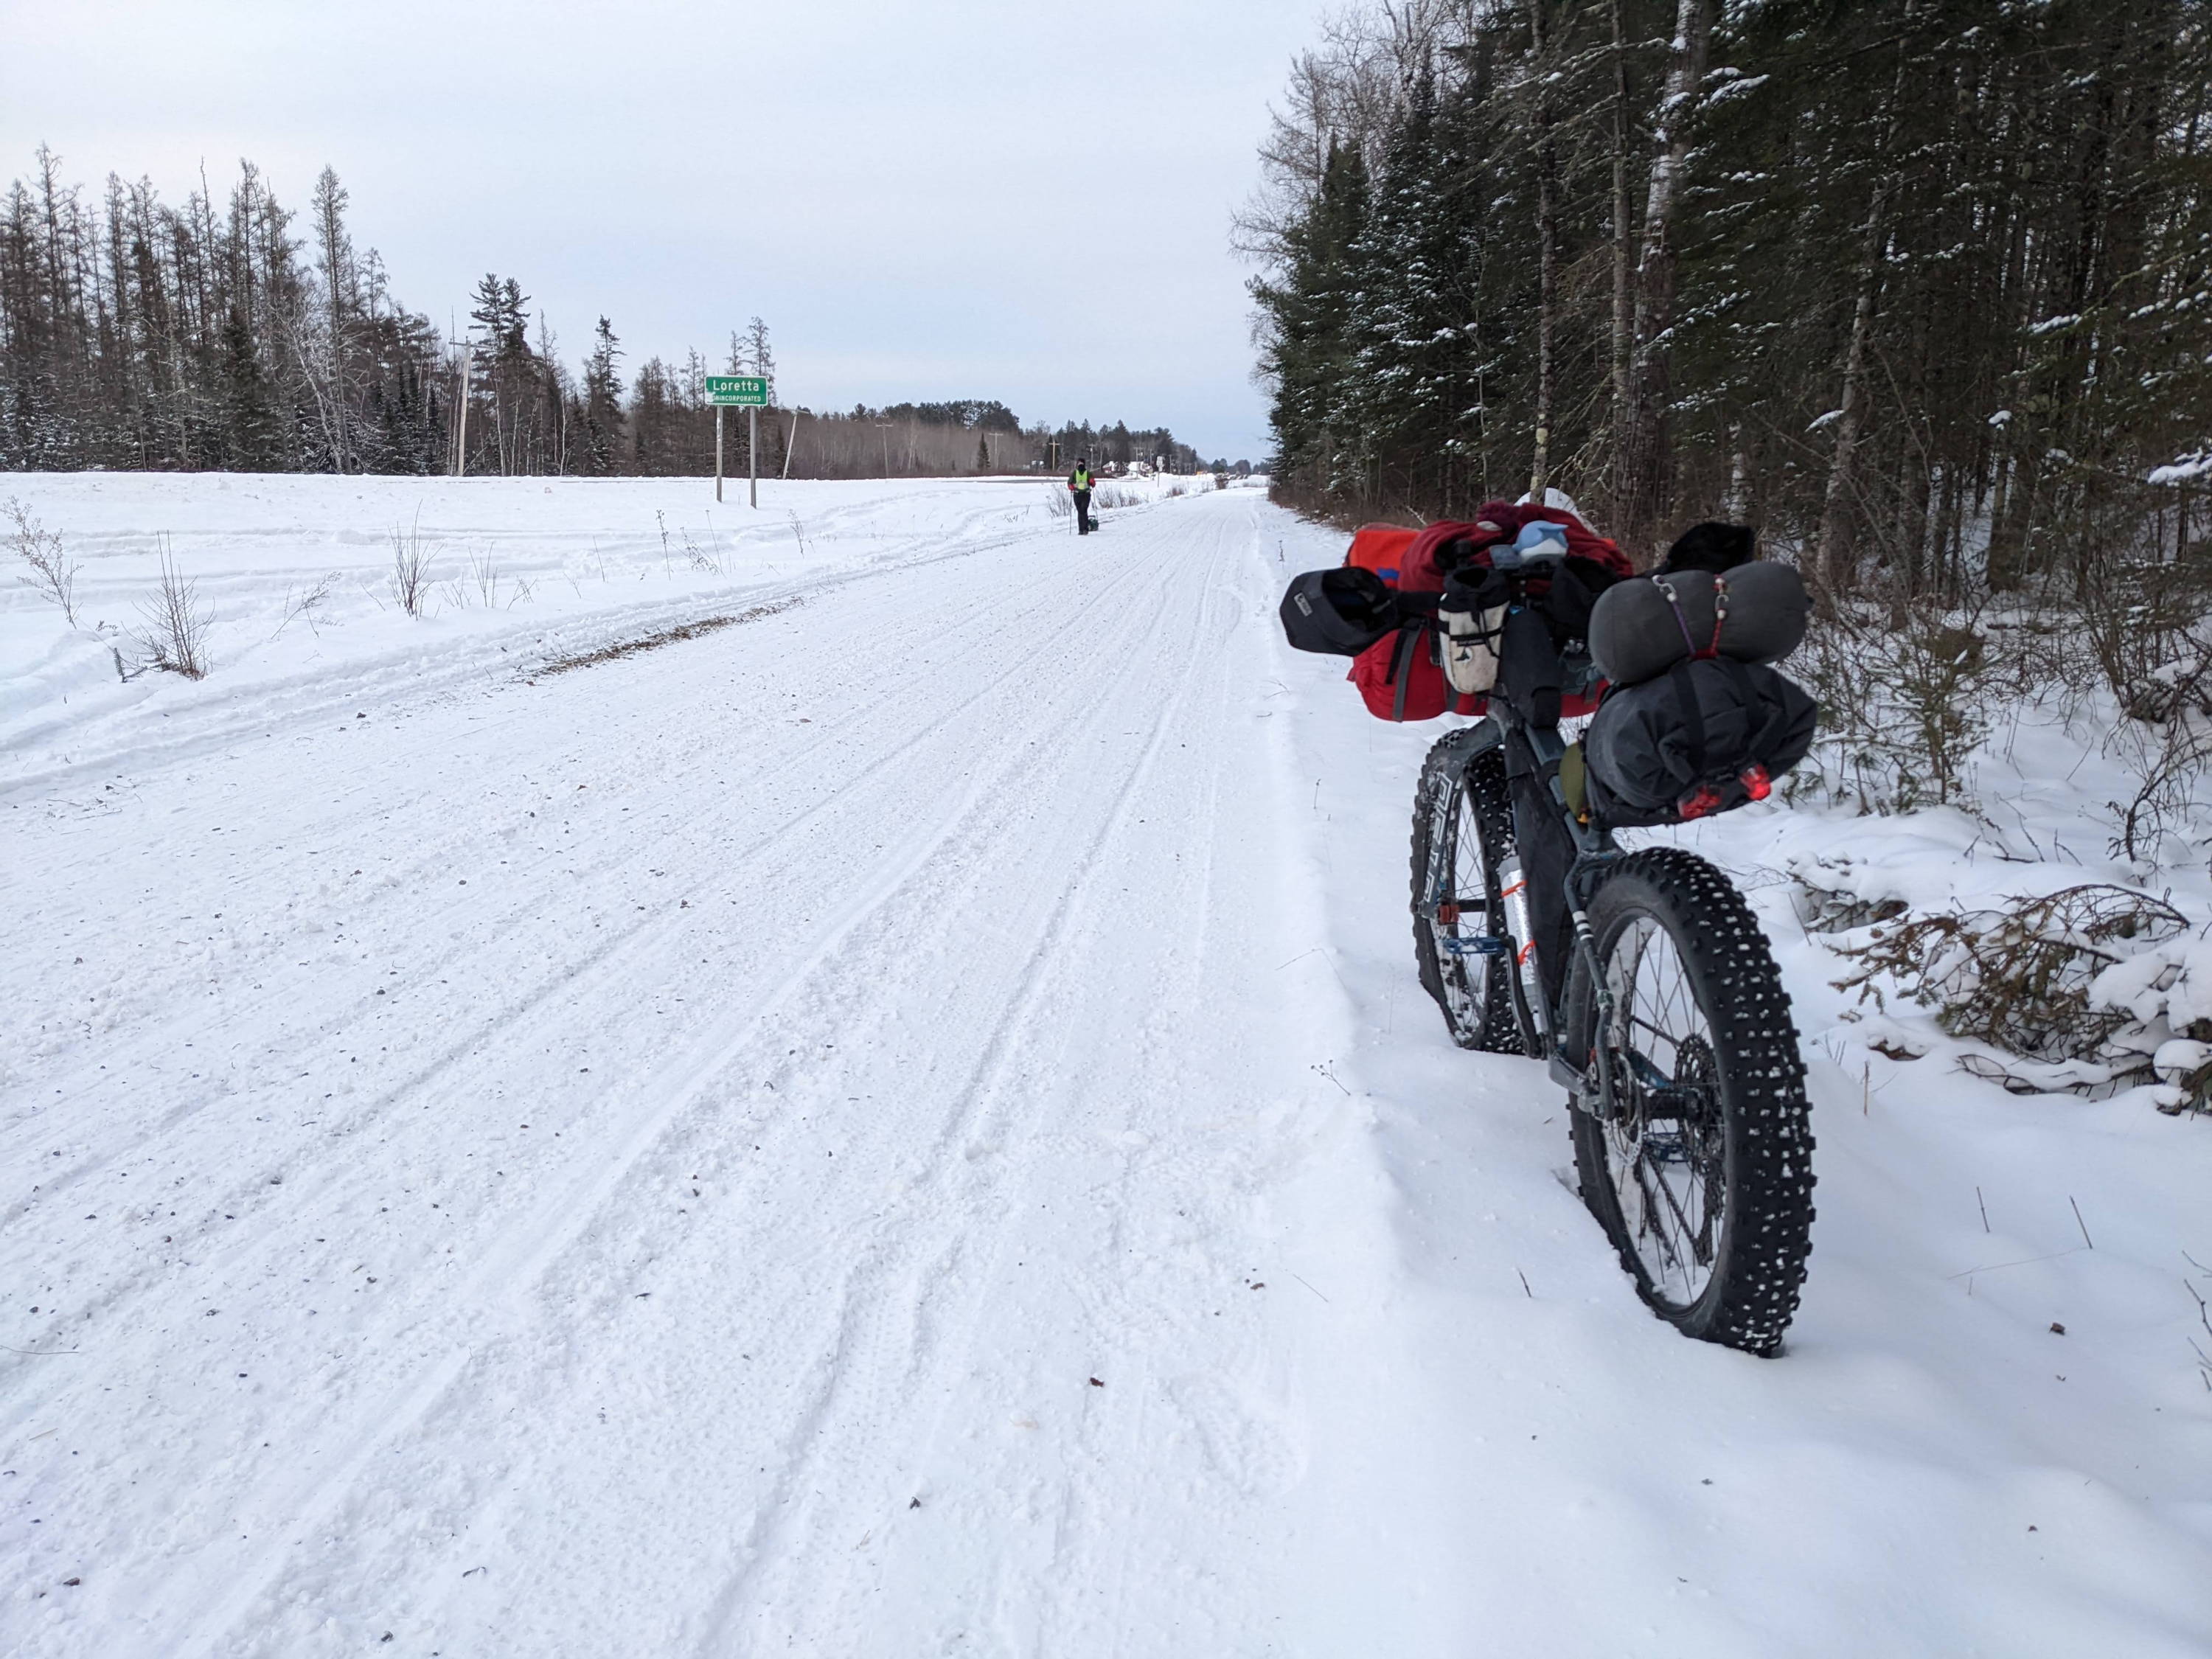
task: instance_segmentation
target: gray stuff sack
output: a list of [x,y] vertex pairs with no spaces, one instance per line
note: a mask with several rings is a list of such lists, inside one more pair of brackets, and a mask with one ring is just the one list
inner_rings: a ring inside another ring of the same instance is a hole
[[1691,569],[1618,583],[1598,596],[1586,634],[1589,652],[1601,674],[1615,686],[1639,686],[1690,658],[1716,655],[1742,663],[1765,665],[1780,661],[1797,647],[1805,632],[1811,604],[1802,579],[1790,566],[1761,562],[1742,564],[1723,574]]

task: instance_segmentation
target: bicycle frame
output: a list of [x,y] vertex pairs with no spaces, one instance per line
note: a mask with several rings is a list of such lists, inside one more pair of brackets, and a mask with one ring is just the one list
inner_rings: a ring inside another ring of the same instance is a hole
[[1596,942],[1586,913],[1591,897],[1609,866],[1623,854],[1607,830],[1581,819],[1568,805],[1560,778],[1560,764],[1568,746],[1557,725],[1538,726],[1530,721],[1502,684],[1490,696],[1485,720],[1497,731],[1496,743],[1510,751],[1517,746],[1533,763],[1547,800],[1573,838],[1577,854],[1565,876],[1567,908],[1573,932],[1572,957],[1561,977],[1558,1005],[1545,1009],[1546,1061],[1551,1078],[1567,1090],[1572,1107],[1607,1121],[1620,1115],[1613,1057],[1605,1042],[1595,1040],[1590,1045],[1597,1074],[1594,1092],[1585,1066],[1577,1066],[1566,1048],[1570,1032],[1585,1029],[1599,1034],[1612,1028],[1613,997],[1598,969]]
[[[1684,848],[1622,848],[1570,787],[1578,760],[1558,716],[1583,681],[1557,653],[1547,617],[1509,609],[1495,629],[1497,667],[1483,718],[1433,744],[1420,772],[1413,825],[1414,945],[1423,978],[1458,1047],[1535,1054],[1568,1097],[1577,1188],[1647,1304],[1686,1334],[1765,1355],[1777,1351],[1795,1310],[1810,1245],[1810,1127],[1799,1045],[1778,969],[1751,908],[1721,870]],[[1486,958],[1481,976],[1445,966],[1444,949]]]

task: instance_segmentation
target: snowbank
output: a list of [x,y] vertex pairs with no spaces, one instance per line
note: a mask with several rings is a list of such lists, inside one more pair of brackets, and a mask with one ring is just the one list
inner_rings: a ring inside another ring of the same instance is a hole
[[[1683,1341],[1643,1314],[1575,1193],[1563,1100],[1534,1062],[1458,1052],[1414,980],[1406,909],[1407,821],[1420,757],[1448,722],[1399,729],[1368,718],[1334,662],[1285,653],[1275,702],[1311,785],[1312,883],[1328,899],[1328,972],[1344,988],[1356,1033],[1334,1067],[1364,1121],[1308,1199],[1327,1222],[1291,1259],[1332,1301],[1293,1307],[1358,1331],[1314,1400],[1336,1428],[1315,1474],[1336,1501],[1380,1521],[1358,1547],[1359,1573],[1408,1586],[1389,1603],[1310,1604],[1317,1652],[1812,1655],[1914,1653],[2202,1655],[2212,1651],[2212,1336],[2197,1296],[2212,1294],[2212,1121],[2161,1115],[2160,1091],[2018,1097],[1958,1069],[1965,1048],[1909,1009],[1882,1023],[1832,984],[1852,965],[1806,922],[1814,888],[1930,908],[2147,873],[2107,855],[2097,817],[2117,779],[2092,726],[2033,714],[1975,781],[1999,828],[1954,809],[1872,819],[1842,808],[1769,804],[1642,839],[1684,841],[1727,868],[1753,900],[1783,967],[1811,1073],[1819,1185],[1811,1277],[1784,1356],[1765,1363]],[[1267,553],[1284,574],[1341,557],[1340,535],[1301,525]],[[2212,915],[2201,871],[2166,871],[2178,900]],[[1873,1044],[1903,1023],[1923,1058],[1892,1059]]]
[[[1049,480],[1017,479],[762,483],[760,508],[746,507],[742,480],[716,505],[711,480],[423,478],[87,473],[0,477],[0,499],[20,499],[80,565],[76,630],[9,565],[0,568],[0,784],[64,767],[93,774],[144,745],[155,750],[226,732],[267,698],[342,701],[367,684],[526,673],[533,664],[775,596],[1037,534],[1054,523]],[[136,673],[165,549],[210,617],[211,673],[197,685],[159,672]],[[393,587],[395,544],[413,541],[428,555],[429,581],[422,616],[405,615]],[[1172,479],[1123,484],[1136,502],[1162,498]]]

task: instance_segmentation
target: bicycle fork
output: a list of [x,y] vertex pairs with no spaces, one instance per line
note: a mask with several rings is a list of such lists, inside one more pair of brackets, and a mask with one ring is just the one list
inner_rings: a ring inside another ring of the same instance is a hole
[[[1600,970],[1594,933],[1585,908],[1578,902],[1570,908],[1577,963],[1586,986],[1587,1010],[1583,1018],[1590,1038],[1590,1051],[1583,1069],[1577,1071],[1557,1041],[1549,1045],[1547,1069],[1553,1079],[1568,1091],[1571,1106],[1605,1121],[1619,1115],[1619,1094],[1608,1036],[1613,1028],[1613,997]],[[1595,1095],[1589,1090],[1589,1066],[1594,1063],[1597,1074]],[[1567,997],[1567,1007],[1572,1012],[1578,1000],[1570,988]]]
[[1505,913],[1504,930],[1514,945],[1516,968],[1525,1006],[1530,1010],[1540,1034],[1549,1045],[1553,1036],[1551,1011],[1541,981],[1534,927],[1528,880],[1517,851],[1501,859],[1498,872],[1500,898]]

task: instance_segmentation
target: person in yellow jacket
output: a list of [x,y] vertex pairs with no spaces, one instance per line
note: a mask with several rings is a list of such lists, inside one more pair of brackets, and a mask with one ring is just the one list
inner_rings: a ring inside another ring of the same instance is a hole
[[1079,460],[1069,475],[1068,484],[1075,505],[1079,534],[1089,534],[1092,527],[1090,514],[1090,504],[1095,477],[1086,458]]

